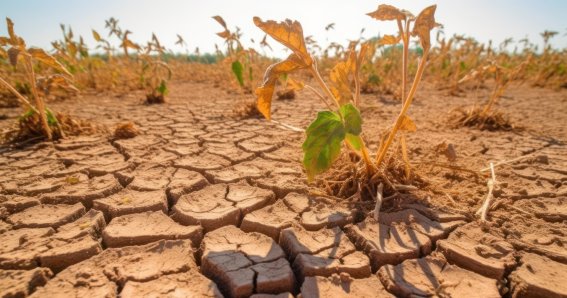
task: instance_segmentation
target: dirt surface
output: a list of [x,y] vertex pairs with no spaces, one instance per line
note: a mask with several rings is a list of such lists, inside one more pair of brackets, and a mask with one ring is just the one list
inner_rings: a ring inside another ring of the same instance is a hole
[[[131,139],[112,140],[106,135],[72,137],[56,143],[41,143],[17,149],[0,148],[0,297],[183,297],[188,296],[203,297],[385,297],[432,296],[455,297],[567,297],[564,281],[567,277],[567,136],[567,92],[521,87],[510,88],[498,105],[521,130],[488,132],[465,128],[455,128],[448,124],[451,110],[481,102],[490,90],[481,89],[462,97],[449,96],[425,83],[409,112],[419,130],[407,134],[409,153],[413,168],[426,181],[427,187],[404,191],[384,203],[377,222],[369,212],[374,203],[339,200],[312,193],[301,165],[303,133],[289,127],[305,128],[322,106],[303,91],[292,101],[274,101],[274,122],[236,118],[231,111],[240,98],[204,83],[173,83],[166,105],[142,105],[143,94],[135,92],[123,97],[85,95],[78,99],[54,103],[52,107],[112,128],[124,121],[133,121],[141,134]],[[400,109],[400,103],[388,96],[371,94],[362,96],[363,125],[371,152],[376,152],[378,134],[390,124]],[[489,162],[494,162],[498,185],[487,222],[480,222],[474,214],[486,197]],[[10,125],[20,111],[13,109],[1,109],[0,128]],[[447,160],[444,143],[455,149],[456,159]]]

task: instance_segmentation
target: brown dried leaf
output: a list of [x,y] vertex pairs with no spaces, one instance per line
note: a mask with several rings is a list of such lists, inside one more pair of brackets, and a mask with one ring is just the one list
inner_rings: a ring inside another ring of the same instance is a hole
[[401,39],[401,36],[388,35],[385,35],[380,39],[379,44],[382,45],[394,45],[399,43]]
[[399,130],[403,131],[414,132],[418,129],[417,128],[415,124],[411,119],[409,116],[405,115],[403,117],[402,123],[400,126]]
[[136,44],[132,42],[132,41],[128,39],[124,39],[122,44],[121,47],[125,47],[130,48],[137,50],[138,50],[141,48]]
[[221,26],[227,30],[228,30],[227,27],[226,23],[222,17],[218,15],[216,16],[211,17],[218,22]]
[[288,77],[286,81],[286,85],[287,89],[289,89],[297,91],[302,90],[305,86],[305,84],[303,82],[292,79],[294,78]]
[[14,25],[13,21],[10,18],[6,17],[8,33],[12,44],[14,46],[16,46],[18,43],[18,38],[15,34],[14,29]]
[[52,56],[46,53],[43,49],[35,48],[31,48],[26,51],[32,56],[33,60],[34,59],[57,70],[62,72],[71,77],[72,76],[65,67]]
[[286,60],[273,64],[267,68],[262,85],[255,90],[255,93],[258,98],[257,101],[257,109],[263,114],[266,119],[271,120],[271,104],[274,91],[275,85],[280,75],[291,72],[295,70],[309,67],[308,65],[304,64],[302,59],[295,54],[291,54]]
[[227,39],[229,38],[231,34],[230,35],[230,31],[226,30],[225,31],[217,33],[216,34],[222,38]]
[[435,21],[434,15],[436,9],[436,5],[432,5],[424,9],[416,18],[412,33],[411,32],[412,36],[419,36],[421,44],[424,49],[429,49],[431,45],[430,38],[430,31],[438,25]]
[[349,77],[354,71],[356,60],[356,54],[354,51],[350,51],[348,61],[343,61],[334,66],[330,73],[330,82],[331,80],[330,89],[331,91],[341,106],[350,102],[353,98],[353,96],[350,87],[350,82]]
[[20,51],[20,50],[14,47],[10,47],[7,52],[10,64],[15,67],[17,64],[18,58]]
[[100,42],[102,39],[98,32],[94,30],[92,30],[92,32],[94,39],[98,42]]
[[311,57],[306,48],[305,41],[301,24],[298,22],[287,19],[283,22],[278,22],[270,20],[264,22],[258,17],[253,17],[254,24],[270,36],[290,49],[301,59],[304,65],[310,66],[313,62]]
[[390,5],[382,4],[378,6],[376,11],[366,14],[375,19],[383,21],[394,20],[404,20],[407,18],[412,18],[413,16],[408,11],[402,10]]

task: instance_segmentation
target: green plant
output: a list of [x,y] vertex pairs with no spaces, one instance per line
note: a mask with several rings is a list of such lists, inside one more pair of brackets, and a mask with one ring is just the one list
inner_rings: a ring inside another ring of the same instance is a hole
[[[436,6],[427,7],[415,19],[409,12],[387,5],[380,5],[377,10],[369,15],[380,20],[397,20],[400,27],[400,37],[404,44],[404,48],[408,47],[410,36],[418,37],[423,51],[411,88],[405,93],[405,74],[402,82],[403,106],[391,130],[385,137],[380,147],[375,162],[371,159],[363,137],[362,120],[359,110],[360,100],[360,84],[359,73],[368,45],[362,44],[358,53],[351,47],[346,61],[341,61],[330,72],[330,87],[325,83],[318,70],[316,60],[308,53],[300,22],[288,20],[282,22],[264,21],[254,16],[254,24],[293,52],[284,60],[268,67],[264,76],[263,84],[256,89],[258,110],[269,120],[271,116],[271,103],[275,87],[279,76],[301,69],[308,70],[324,92],[325,96],[311,88],[328,109],[320,112],[306,130],[306,139],[302,146],[304,154],[303,164],[309,180],[313,180],[314,176],[327,171],[338,158],[343,143],[360,157],[365,166],[367,177],[372,177],[380,167],[398,131],[414,129],[413,123],[406,114],[410,106],[422,76],[431,46],[430,39],[430,32],[436,25],[434,17]],[[354,82],[355,90],[353,94],[350,88],[351,77]],[[407,71],[407,60],[404,64],[404,75]],[[399,38],[393,37],[385,37],[394,41]],[[413,22],[413,31],[408,30]],[[403,57],[407,56],[406,49]]]

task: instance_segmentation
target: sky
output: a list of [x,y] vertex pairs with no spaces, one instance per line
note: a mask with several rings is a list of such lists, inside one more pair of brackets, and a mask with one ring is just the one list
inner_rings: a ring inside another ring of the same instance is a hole
[[[183,48],[175,45],[176,34],[180,34],[186,41],[191,52],[198,46],[201,53],[214,52],[215,44],[223,47],[223,40],[214,34],[223,30],[211,17],[218,14],[226,20],[230,30],[238,26],[244,34],[242,38],[246,46],[253,46],[250,40],[260,41],[265,34],[251,22],[254,15],[264,19],[283,20],[287,18],[301,22],[305,36],[311,35],[323,46],[333,41],[346,45],[349,39],[357,39],[364,27],[363,37],[369,38],[382,34],[392,34],[396,32],[395,22],[381,22],[364,15],[375,10],[379,4],[385,3],[409,10],[416,15],[427,6],[437,3],[436,21],[444,25],[444,35],[463,34],[484,42],[493,39],[495,46],[510,36],[516,41],[526,37],[541,47],[542,39],[539,34],[547,29],[560,32],[550,43],[557,48],[567,48],[567,0],[404,0],[385,2],[370,0],[187,0],[101,0],[96,1],[76,0],[0,0],[0,16],[9,17],[14,21],[16,33],[24,38],[28,45],[51,49],[51,41],[62,38],[59,24],[70,25],[76,36],[82,35],[91,49],[96,45],[91,33],[93,28],[106,37],[105,20],[111,17],[118,18],[121,29],[127,29],[133,32],[129,37],[136,42],[143,43],[150,39],[153,31],[166,47],[176,52],[186,52]],[[274,40],[267,40],[275,50],[263,52],[256,43],[255,49],[270,56],[285,57],[285,52]],[[0,35],[6,36],[6,24],[0,24]],[[335,23],[334,30],[325,31],[325,25]]]

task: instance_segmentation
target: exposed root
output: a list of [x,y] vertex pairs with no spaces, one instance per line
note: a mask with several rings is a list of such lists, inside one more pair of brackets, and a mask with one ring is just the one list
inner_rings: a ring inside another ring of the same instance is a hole
[[507,116],[501,112],[492,110],[490,111],[486,111],[481,107],[476,106],[468,109],[458,108],[452,112],[451,121],[455,127],[460,127],[464,126],[469,127],[473,127],[482,130],[496,131],[499,130],[510,131],[508,130],[518,129],[512,124]]
[[280,100],[291,100],[295,99],[296,95],[296,93],[294,89],[288,89],[284,90],[281,90],[276,92],[277,99]]
[[320,176],[320,179],[316,180],[316,185],[328,195],[334,197],[351,200],[370,201],[376,201],[379,192],[384,199],[393,195],[397,195],[399,192],[417,189],[416,187],[425,186],[426,182],[417,174],[413,170],[408,178],[406,174],[405,164],[398,156],[388,156],[380,169],[373,173],[369,173],[363,161],[355,153],[344,153],[328,172]]
[[257,108],[256,103],[255,101],[243,101],[238,104],[235,107],[233,111],[235,116],[241,119],[258,118],[263,118],[263,116],[259,111]]
[[483,204],[479,210],[475,213],[478,217],[479,215],[482,222],[486,222],[487,213],[491,206],[492,201],[494,197],[493,194],[494,189],[497,185],[497,183],[495,175],[493,163],[490,163],[491,173],[491,177],[492,178],[487,181],[488,193],[486,198]]
[[162,95],[149,94],[147,95],[146,96],[146,104],[161,104],[165,103],[165,97]]
[[113,135],[113,140],[134,138],[135,136],[139,135],[139,131],[135,126],[133,122],[129,121],[128,122],[124,122],[119,124],[115,129]]
[[[61,139],[67,136],[84,135],[94,134],[105,130],[102,127],[96,126],[87,121],[74,118],[67,114],[59,113],[55,115],[49,110],[47,112],[48,124],[52,131],[53,140]],[[5,133],[3,140],[6,144],[27,143],[32,143],[41,141],[46,139],[39,114],[32,111],[29,111],[21,116],[18,121],[17,126]]]

